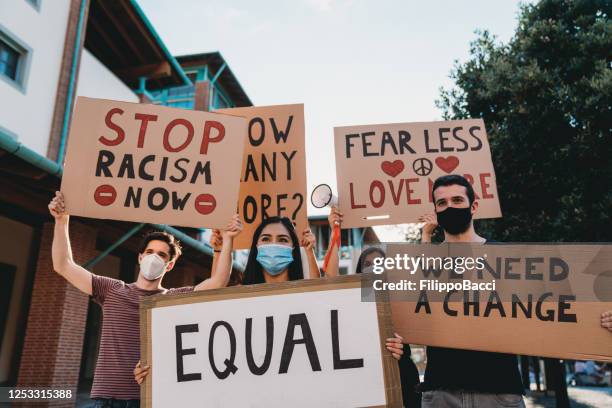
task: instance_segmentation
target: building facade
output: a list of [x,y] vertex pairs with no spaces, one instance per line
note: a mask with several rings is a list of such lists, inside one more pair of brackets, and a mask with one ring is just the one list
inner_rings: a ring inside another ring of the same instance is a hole
[[[5,0],[0,3],[0,129],[0,236],[0,386],[35,386],[51,385],[71,388],[86,396],[89,392],[97,353],[101,317],[99,307],[90,307],[90,300],[53,271],[50,255],[53,225],[47,206],[55,191],[59,189],[71,115],[76,97],[81,96],[156,104],[208,111],[223,107],[248,106],[252,103],[221,54],[217,52],[176,57],[172,56],[135,0]],[[133,281],[137,273],[137,251],[139,240],[146,231],[163,228],[175,234],[184,243],[184,255],[164,282],[166,287],[190,285],[209,277],[213,251],[201,238],[200,230],[73,217],[70,232],[75,260],[97,274]]]

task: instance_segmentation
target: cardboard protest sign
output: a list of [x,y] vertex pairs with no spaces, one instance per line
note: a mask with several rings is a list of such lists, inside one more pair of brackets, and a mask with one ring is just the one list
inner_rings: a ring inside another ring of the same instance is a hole
[[244,228],[242,232],[234,241],[234,248],[239,249],[250,248],[254,231],[264,218],[272,216],[286,216],[294,222],[299,238],[307,226],[306,179],[306,165],[304,108],[303,104],[259,107],[248,107],[217,110],[220,112],[243,117],[248,120],[248,137],[245,143],[239,198],[239,212]]
[[478,120],[369,125],[340,127],[334,128],[336,165],[339,206],[344,215],[342,228],[415,222],[418,216],[433,212],[431,193],[432,185],[436,178],[450,174],[459,174],[465,176],[473,186],[479,203],[477,218],[495,218],[501,216],[494,171],[484,121]]
[[[424,345],[569,359],[612,361],[612,333],[600,326],[601,312],[612,310],[612,245],[603,244],[511,245],[409,245],[391,244],[386,247],[386,257],[403,259],[405,253],[426,262],[431,259],[455,260],[455,266],[450,268],[429,265],[412,273],[392,266],[384,275],[376,275],[375,280],[383,279],[392,285],[385,286],[391,303],[394,327],[407,342]],[[457,273],[457,260],[464,264],[470,259],[474,265],[481,260],[484,266],[480,271],[477,267],[463,268]],[[373,288],[380,288],[383,283],[378,281]],[[448,284],[456,286],[449,290]],[[481,288],[474,290],[475,284]]]
[[141,387],[141,399],[145,407],[236,407],[240,406],[263,407],[316,407],[356,406],[365,407],[402,406],[401,391],[397,362],[385,348],[385,339],[393,335],[388,304],[381,293],[377,302],[361,302],[361,276],[351,276],[229,288],[178,295],[148,296],[141,302],[141,360],[151,366],[151,372]]
[[158,223],[182,226],[223,228],[235,212],[238,194],[243,142],[246,136],[246,120],[240,117],[142,104],[79,97],[74,110],[61,188],[66,198],[67,209],[70,214],[95,218]]

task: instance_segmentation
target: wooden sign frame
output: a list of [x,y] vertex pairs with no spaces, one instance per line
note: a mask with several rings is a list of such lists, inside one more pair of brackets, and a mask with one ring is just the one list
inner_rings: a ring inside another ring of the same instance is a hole
[[[371,286],[371,274],[303,280],[271,284],[262,284],[201,291],[186,294],[168,295],[156,295],[144,298],[141,302],[140,309],[141,364],[145,366],[155,364],[152,360],[151,325],[152,309],[160,307],[226,300],[311,292],[360,288],[366,285]],[[375,291],[375,295],[379,333],[381,341],[380,348],[384,377],[386,404],[380,407],[403,407],[398,363],[385,347],[385,338],[393,337],[394,331],[391,318],[391,310],[387,294],[382,291]],[[141,385],[141,402],[143,408],[152,408],[152,370]]]

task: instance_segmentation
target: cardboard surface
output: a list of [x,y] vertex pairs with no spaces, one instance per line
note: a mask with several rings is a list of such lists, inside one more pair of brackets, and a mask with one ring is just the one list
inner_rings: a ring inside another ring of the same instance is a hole
[[245,117],[248,121],[248,137],[245,142],[238,207],[244,228],[242,232],[234,241],[234,249],[246,249],[250,248],[254,231],[264,218],[271,216],[285,216],[291,219],[296,227],[297,234],[300,239],[304,229],[308,227],[307,216],[307,195],[304,108],[302,104],[236,108],[218,110],[218,112]]
[[[143,407],[182,406],[209,406],[297,407],[304,406],[402,406],[398,364],[386,350],[384,339],[392,335],[389,304],[380,293],[377,302],[363,303],[360,296],[361,276],[351,276],[229,288],[178,295],[148,296],[141,304],[141,360],[153,368],[140,389]],[[351,392],[344,392],[346,384],[351,384]]]
[[238,196],[242,148],[246,135],[246,119],[234,116],[149,105],[79,97],[73,115],[61,187],[69,214],[94,218],[156,223],[180,226],[222,228],[227,224],[234,213]]
[[490,150],[484,122],[479,120],[470,120],[335,127],[334,131],[337,180],[340,211],[344,213],[343,228],[348,228],[416,222],[418,216],[433,212],[430,190],[434,180],[440,176],[450,174],[464,175],[473,185],[479,204],[477,218],[495,218],[501,216],[494,169],[492,164]]
[[[548,322],[520,317],[516,319],[504,318],[494,314],[487,318],[459,315],[455,317],[448,316],[443,309],[442,302],[431,302],[431,314],[427,314],[423,311],[416,313],[416,302],[391,302],[394,326],[398,332],[408,343],[444,347],[556,358],[576,360],[591,360],[612,362],[612,333],[600,326],[600,314],[605,311],[612,310],[612,302],[580,302],[572,306],[572,310],[578,317],[578,323]],[[557,305],[549,301],[542,306],[542,310],[555,310]],[[450,309],[461,311],[464,304],[457,302],[449,304]],[[504,302],[505,310],[511,310],[512,306],[510,302]],[[481,302],[481,310],[485,309],[486,304]]]
[[[384,276],[387,282],[415,281],[417,285],[414,291],[395,291],[389,294],[394,326],[399,334],[409,342],[415,344],[567,359],[612,361],[612,333],[600,326],[601,312],[612,310],[612,244],[560,244],[538,245],[517,244],[469,245],[458,248],[450,245],[393,245],[387,246],[387,258],[408,252],[416,256],[438,256],[446,250],[451,257],[483,257],[491,268],[485,268],[481,274],[475,270],[454,277],[447,271],[437,273],[417,271],[414,276],[403,270],[392,270]],[[422,291],[418,284],[424,279],[427,284],[468,281],[472,283],[496,282],[494,290],[479,290],[477,300],[473,291],[438,292],[433,286],[426,286]]]

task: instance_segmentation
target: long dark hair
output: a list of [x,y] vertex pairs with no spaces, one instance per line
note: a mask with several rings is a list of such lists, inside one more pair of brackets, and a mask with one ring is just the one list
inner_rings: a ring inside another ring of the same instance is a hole
[[364,263],[366,258],[371,254],[376,253],[382,257],[386,257],[385,253],[381,248],[375,247],[370,247],[364,250],[363,250],[358,260],[355,273],[358,274],[362,273],[363,263]]
[[289,281],[303,279],[303,272],[300,245],[295,229],[289,218],[285,217],[280,217],[274,216],[263,220],[254,233],[249,255],[245,269],[242,284],[245,285],[265,283],[263,268],[256,259],[258,254],[257,243],[262,232],[265,227],[270,224],[279,223],[285,226],[292,241],[293,249],[293,261],[288,268]]

